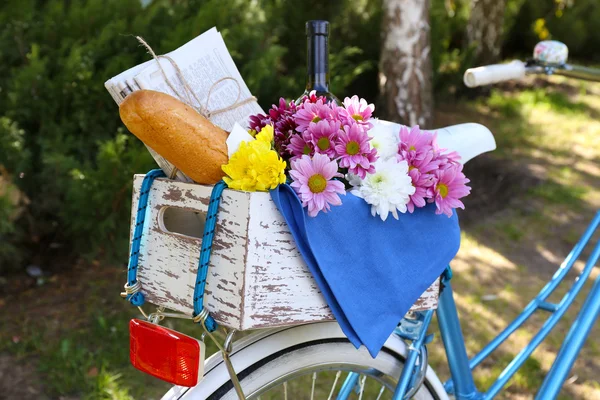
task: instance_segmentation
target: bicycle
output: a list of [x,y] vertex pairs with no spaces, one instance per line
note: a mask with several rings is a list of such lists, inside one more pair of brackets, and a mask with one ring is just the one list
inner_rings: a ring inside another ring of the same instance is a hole
[[[404,318],[376,357],[372,358],[364,348],[355,349],[335,322],[327,322],[260,331],[233,342],[233,331],[229,334],[221,352],[207,360],[204,377],[197,386],[191,388],[175,386],[162,399],[235,399],[242,395],[249,399],[283,398],[288,399],[309,398],[346,399],[354,395],[359,398],[426,399],[448,399],[451,394],[458,400],[486,400],[494,398],[555,326],[580,292],[600,256],[600,243],[596,244],[582,271],[560,302],[552,303],[546,301],[574,265],[600,224],[600,211],[551,279],[517,317],[496,337],[472,358],[468,358],[452,290],[450,268],[442,276],[442,289],[436,314],[452,378],[443,384],[427,362],[427,344],[432,338],[426,334],[435,310],[412,313]],[[470,69],[465,74],[465,83],[470,87],[522,78],[527,74],[556,74],[582,79],[600,81],[600,70],[567,64],[566,47],[560,43],[543,42],[537,45],[533,59]],[[535,399],[555,399],[600,311],[600,277],[595,282],[538,392]],[[539,310],[549,312],[549,317],[528,345],[520,351],[485,393],[475,387],[472,371],[532,315]],[[459,128],[451,127],[439,130],[440,140],[462,154],[465,161],[495,147],[492,134],[482,125],[470,124]],[[332,382],[326,390],[315,384],[324,377]],[[296,394],[298,387],[309,388],[301,395]]]

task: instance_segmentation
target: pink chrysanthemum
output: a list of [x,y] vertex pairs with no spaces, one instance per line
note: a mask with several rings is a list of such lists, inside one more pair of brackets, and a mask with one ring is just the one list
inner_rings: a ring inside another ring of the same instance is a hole
[[297,108],[296,104],[292,101],[288,102],[283,98],[279,98],[279,104],[273,104],[269,112],[270,117],[274,120],[278,120],[282,115],[286,115],[295,113]]
[[251,129],[257,132],[261,130],[264,126],[271,124],[272,124],[273,121],[271,119],[269,115],[259,114],[255,115],[251,115],[249,118],[249,123],[250,129]]
[[272,106],[267,115],[260,114],[249,116],[249,125],[252,130],[259,131],[265,126],[270,124],[274,126],[274,140],[275,148],[281,156],[285,159],[290,153],[287,147],[293,134],[295,134],[296,126],[293,116],[297,112],[297,107],[293,101],[288,103],[281,97],[279,103]]
[[290,152],[287,147],[288,147],[292,136],[296,134],[296,124],[294,120],[292,115],[283,115],[274,123],[274,139],[275,149],[284,157],[290,154]]
[[441,153],[439,157],[443,158],[446,162],[444,163],[456,164],[460,164],[461,157],[459,153],[455,151],[449,152],[448,153],[446,149],[441,149]]
[[309,132],[312,138],[312,143],[316,152],[328,155],[332,160],[336,155],[335,146],[340,128],[340,123],[336,121],[323,120],[316,123],[311,123],[305,133]]
[[455,151],[449,152],[445,149],[440,148],[437,142],[437,133],[434,133],[432,141],[432,145],[435,156],[435,160],[439,163],[439,169],[446,169],[456,165],[460,164],[461,157],[458,152]]
[[436,158],[437,154],[434,150],[434,134],[420,130],[418,126],[409,129],[404,126],[399,130],[400,142],[398,146],[398,150],[397,161],[406,160],[409,165],[409,175],[415,188],[415,193],[410,198],[407,208],[409,212],[413,213],[415,208],[426,206],[426,200],[431,198],[433,195],[432,187],[435,181],[435,177],[432,173],[439,168],[440,161]]
[[321,211],[326,212],[330,210],[330,205],[341,205],[341,200],[338,194],[345,194],[344,184],[332,178],[343,176],[338,171],[338,164],[334,161],[330,160],[328,156],[317,153],[312,157],[305,155],[300,158],[292,161],[292,168],[289,174],[293,180],[291,186],[299,196],[302,203],[303,207],[308,207],[308,215],[312,217],[316,216]]
[[[432,197],[432,193],[431,188],[435,181],[434,171],[438,169],[439,163],[435,158],[435,154],[431,146],[425,146],[421,149],[423,154],[418,156],[423,158],[414,157],[409,163],[409,175],[412,179],[412,183],[415,188],[415,193],[410,197],[410,201],[407,206],[408,210],[412,213],[415,207],[424,207],[426,198]],[[398,154],[398,159],[401,160],[402,156]]]
[[463,173],[461,164],[456,164],[444,170],[440,169],[435,172],[436,182],[433,188],[434,198],[437,207],[436,214],[444,214],[451,218],[454,208],[460,208],[464,209],[464,204],[459,199],[466,196],[470,193],[471,188],[465,184],[469,182]]
[[317,90],[313,90],[308,94],[310,95],[304,95],[301,100],[301,103],[308,101],[311,103],[315,103],[320,100],[324,103],[326,103],[327,99],[325,96],[317,96],[316,91]]
[[363,180],[367,173],[371,174],[375,172],[374,162],[378,159],[377,150],[371,147],[369,143],[370,139],[365,131],[359,125],[355,124],[350,126],[346,125],[340,132],[338,136],[338,143],[336,144],[335,149],[339,157],[339,164],[341,168],[348,168],[348,172],[357,175]]
[[[422,174],[426,174],[431,173],[437,169],[438,169],[440,162],[436,154],[431,146],[425,146],[420,149],[418,157],[414,157],[411,161],[407,160],[409,164],[409,170],[416,169]],[[397,156],[398,160],[403,160],[404,158],[400,155]]]
[[308,101],[304,101],[302,108],[297,111],[294,116],[294,120],[297,125],[296,130],[302,134],[308,127],[311,122],[314,123],[327,119],[331,119],[332,115],[332,109],[326,104],[324,104],[322,100],[318,100],[315,104]]
[[409,201],[407,204],[407,210],[411,213],[413,213],[415,208],[425,207],[426,203],[426,199],[431,197],[431,189],[435,182],[435,176],[430,173],[422,173],[417,169],[413,167],[408,167],[413,169],[410,169],[408,174],[411,178],[413,187],[415,188],[415,193],[409,196]]
[[312,139],[311,134],[307,131],[303,132],[305,133],[299,134],[297,133],[293,135],[288,146],[288,151],[291,153],[292,157],[291,159],[293,160],[300,157],[304,155],[312,156],[315,152],[315,149],[311,139]]
[[339,115],[343,123],[346,125],[358,124],[368,126],[369,129],[373,126],[369,121],[375,108],[373,104],[367,104],[366,99],[360,99],[355,95],[350,98],[346,97],[343,103],[344,107],[339,107]]
[[400,138],[400,142],[398,146],[398,153],[400,157],[400,160],[406,160],[410,165],[413,160],[417,159],[421,159],[425,157],[426,153],[433,150],[433,144],[434,134],[425,131],[421,131],[418,125],[416,125],[409,130],[407,126],[402,126],[399,134]]
[[457,152],[452,152],[448,153],[438,153],[435,159],[439,165],[438,169],[443,170],[454,167],[457,165],[461,165],[460,161],[461,157]]

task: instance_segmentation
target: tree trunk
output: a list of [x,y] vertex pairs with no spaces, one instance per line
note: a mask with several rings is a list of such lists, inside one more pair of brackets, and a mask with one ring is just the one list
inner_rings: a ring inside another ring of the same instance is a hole
[[497,63],[500,59],[501,54],[502,36],[504,18],[505,0],[471,0],[471,13],[467,28],[467,36],[469,45],[475,46],[475,61],[476,65],[483,65]]
[[431,128],[433,103],[432,86],[432,68],[430,52],[429,0],[383,0],[383,12],[382,33],[383,37],[380,64],[380,93],[382,97],[383,113],[385,117],[411,126],[417,124],[425,128]]

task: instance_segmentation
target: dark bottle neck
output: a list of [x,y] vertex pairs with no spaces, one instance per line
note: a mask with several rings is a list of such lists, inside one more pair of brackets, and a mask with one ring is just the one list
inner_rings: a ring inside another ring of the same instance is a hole
[[327,35],[319,34],[313,34],[308,36],[307,37],[307,72],[306,91],[317,90],[317,92],[329,92],[329,88],[328,37]]

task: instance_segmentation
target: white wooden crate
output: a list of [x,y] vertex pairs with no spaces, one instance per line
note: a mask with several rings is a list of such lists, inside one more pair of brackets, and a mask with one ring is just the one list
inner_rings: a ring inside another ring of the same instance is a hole
[[[241,330],[307,323],[334,319],[332,314],[297,248],[285,221],[267,193],[259,192],[250,193],[225,189],[222,197],[205,291],[204,305],[219,324]],[[139,258],[138,277],[147,302],[191,315],[193,311],[193,294],[204,222],[212,187],[157,178],[151,188]],[[412,307],[413,311],[436,308],[439,294],[439,280],[435,281]],[[132,234],[140,189],[144,175],[135,175],[132,211]]]

